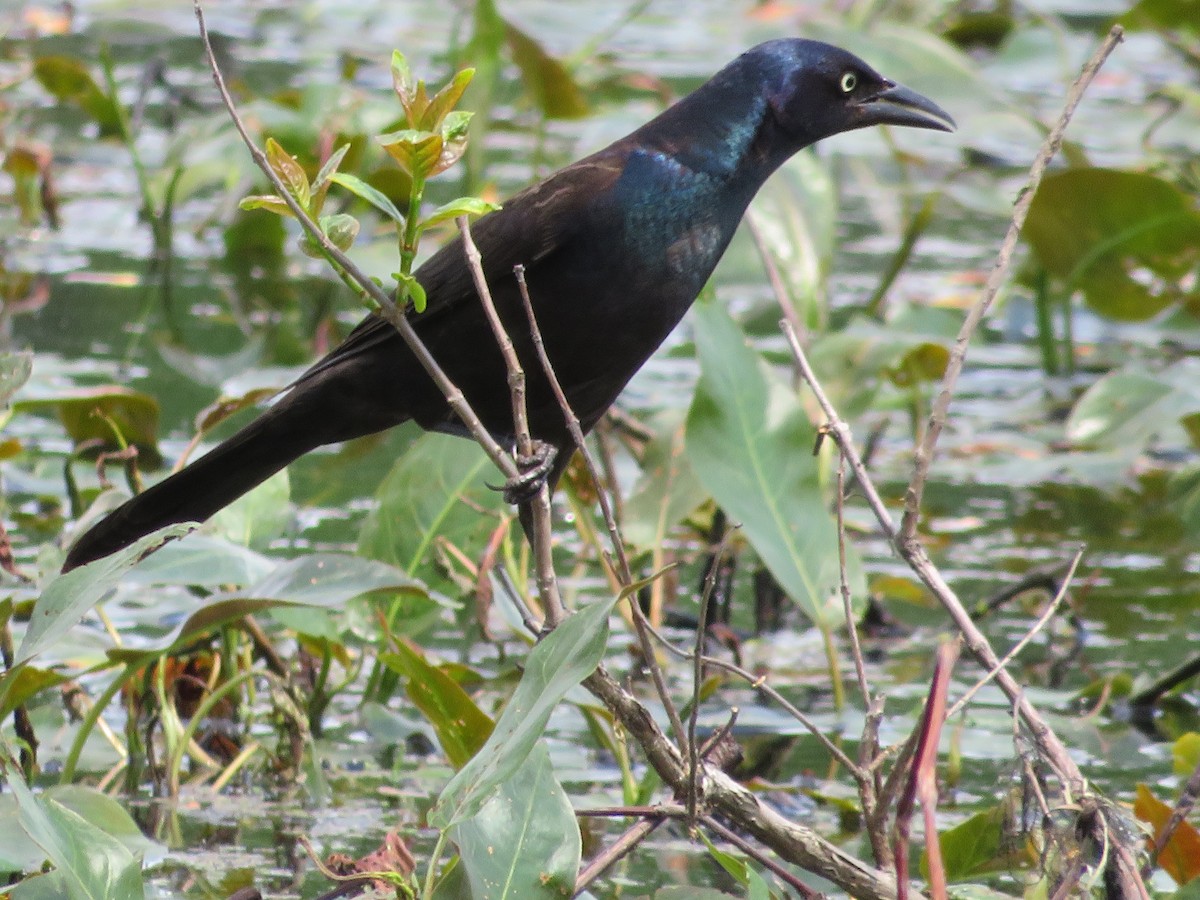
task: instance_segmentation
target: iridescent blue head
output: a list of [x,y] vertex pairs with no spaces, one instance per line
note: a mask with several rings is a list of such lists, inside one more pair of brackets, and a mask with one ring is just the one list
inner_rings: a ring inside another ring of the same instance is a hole
[[769,112],[779,130],[802,146],[842,132],[878,125],[892,125],[949,131],[955,128],[954,120],[933,101],[884,77],[858,57],[840,48],[820,42],[800,39],[781,39],[758,45],[730,65],[763,80]]

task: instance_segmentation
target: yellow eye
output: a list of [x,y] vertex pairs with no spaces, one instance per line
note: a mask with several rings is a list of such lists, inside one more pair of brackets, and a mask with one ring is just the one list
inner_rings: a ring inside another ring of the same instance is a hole
[[858,83],[858,77],[853,71],[847,71],[841,76],[840,83],[840,87],[843,93],[848,94],[853,93]]

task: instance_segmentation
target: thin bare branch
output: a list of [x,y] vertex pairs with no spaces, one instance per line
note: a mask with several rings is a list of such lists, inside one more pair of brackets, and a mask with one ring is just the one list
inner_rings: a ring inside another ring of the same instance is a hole
[[[618,575],[622,587],[627,588],[634,582],[623,541],[595,462],[587,448],[582,428],[559,381],[546,351],[524,274],[524,266],[518,265],[514,270],[531,333],[531,338],[544,372],[563,413],[565,421],[593,481],[618,565]],[[649,626],[634,591],[629,597],[629,606],[640,648],[657,694],[681,747],[686,740],[686,731],[677,709],[669,694],[663,674],[653,651],[653,645],[647,630]]]
[[[517,451],[521,457],[530,458],[534,455],[534,445],[530,431],[527,411],[525,374],[513,344],[498,314],[484,273],[481,254],[471,235],[468,217],[464,215],[456,218],[464,248],[467,263],[490,326],[505,361],[510,391]],[[536,579],[545,617],[543,630],[555,628],[566,616],[558,586],[552,551],[552,520],[549,485],[543,479],[534,498],[529,503],[533,526],[531,538],[534,554]]]
[[1082,545],[1074,555],[1070,563],[1066,574],[1056,595],[1042,615],[1022,638],[998,663],[996,668],[992,669],[956,701],[946,714],[948,718],[958,714],[982,688],[992,681],[1000,669],[1004,669],[1032,640],[1049,622],[1056,613],[1069,588],[1084,551]]
[[1007,277],[1020,233],[1037,189],[1050,162],[1061,146],[1066,129],[1091,82],[1108,57],[1123,39],[1124,32],[1120,25],[1114,25],[1104,40],[1086,64],[1068,92],[1064,107],[1035,158],[1025,184],[1018,194],[1008,229],[980,297],[965,319],[952,349],[940,390],[935,400],[925,432],[914,454],[913,473],[905,497],[905,510],[901,527],[902,541],[915,540],[920,514],[921,502],[930,467],[966,357],[969,341],[989,309]]

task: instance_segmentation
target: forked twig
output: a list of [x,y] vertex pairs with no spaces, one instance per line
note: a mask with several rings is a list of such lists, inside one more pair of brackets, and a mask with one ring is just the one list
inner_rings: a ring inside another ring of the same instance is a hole
[[[628,588],[634,582],[622,539],[595,462],[587,448],[582,428],[559,381],[545,348],[525,277],[523,264],[513,268],[530,328],[532,341],[545,375],[559,405],[576,446],[583,458],[596,489],[603,516],[609,531],[614,553],[618,563],[618,575],[623,588]],[[681,747],[685,746],[687,733],[676,707],[669,694],[662,671],[655,657],[648,630],[649,626],[634,591],[628,601],[639,645],[656,691]]]
[[[496,309],[483,268],[481,255],[473,239],[467,216],[460,216],[456,220],[461,236],[467,263],[490,326],[505,361],[512,404],[514,429],[518,453],[525,458],[532,458],[534,449],[527,412],[525,374],[512,342]],[[533,527],[530,537],[534,553],[536,577],[545,618],[542,631],[556,627],[566,616],[559,591],[552,555],[552,526],[549,484],[543,479],[534,498],[529,504]]]

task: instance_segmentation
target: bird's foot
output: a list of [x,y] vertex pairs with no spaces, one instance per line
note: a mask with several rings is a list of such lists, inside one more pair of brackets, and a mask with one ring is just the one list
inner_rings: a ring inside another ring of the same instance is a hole
[[551,444],[535,440],[530,455],[515,454],[515,458],[520,474],[509,479],[502,488],[505,502],[515,505],[522,505],[528,503],[534,499],[551,472],[558,453],[557,449]]

